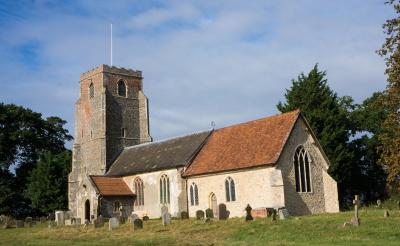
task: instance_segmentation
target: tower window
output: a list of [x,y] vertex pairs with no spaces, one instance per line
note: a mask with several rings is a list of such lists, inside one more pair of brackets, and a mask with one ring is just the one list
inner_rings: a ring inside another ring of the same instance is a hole
[[89,97],[92,98],[94,97],[94,87],[93,83],[90,83],[89,90]]
[[125,138],[126,136],[126,132],[125,128],[122,128],[121,131],[121,137]]
[[312,192],[311,189],[311,174],[310,163],[310,159],[307,152],[305,150],[303,146],[299,146],[296,150],[295,152],[294,159],[294,169],[295,173],[296,191],[299,192]]
[[126,97],[126,85],[124,81],[122,80],[121,79],[118,83],[118,95],[121,96]]

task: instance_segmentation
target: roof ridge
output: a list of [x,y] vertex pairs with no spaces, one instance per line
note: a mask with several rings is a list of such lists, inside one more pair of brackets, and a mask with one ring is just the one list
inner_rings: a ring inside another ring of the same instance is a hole
[[273,115],[257,119],[244,122],[231,125],[216,129],[214,130],[216,131],[224,129],[241,125],[249,124],[250,123],[274,118],[284,116],[284,115],[297,113],[297,114],[301,113],[300,109],[297,109],[287,112]]
[[210,129],[208,130],[204,130],[196,132],[188,133],[186,134],[173,137],[165,138],[166,139],[161,139],[156,141],[144,143],[136,145],[126,147],[122,150],[134,149],[137,148],[154,144],[158,144],[182,138],[187,137],[194,135],[197,135],[202,134],[208,132],[210,132],[214,129]]

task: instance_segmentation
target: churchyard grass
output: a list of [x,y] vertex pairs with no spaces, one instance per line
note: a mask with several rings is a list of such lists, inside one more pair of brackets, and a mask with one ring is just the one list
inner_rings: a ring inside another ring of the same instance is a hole
[[94,228],[92,224],[86,228],[82,226],[77,228],[68,226],[47,228],[47,222],[32,228],[0,229],[0,245],[128,245],[254,245],[392,245],[399,245],[400,239],[400,210],[389,210],[390,218],[383,218],[384,209],[370,208],[360,208],[361,227],[342,227],[343,223],[350,220],[353,215],[353,211],[338,213],[299,217],[292,217],[286,220],[279,220],[274,222],[269,219],[259,219],[249,222],[245,222],[244,218],[235,218],[224,221],[214,221],[205,224],[203,220],[172,220],[171,225],[163,226],[160,220],[145,221],[141,230],[133,231],[132,225],[127,223],[110,232],[106,223],[103,228]]

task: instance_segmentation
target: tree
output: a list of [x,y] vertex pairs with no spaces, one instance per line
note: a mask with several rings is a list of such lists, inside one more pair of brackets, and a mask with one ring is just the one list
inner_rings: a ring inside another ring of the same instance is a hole
[[[8,194],[6,199],[0,199],[0,206],[3,212],[9,214],[20,217],[30,213],[31,209],[29,199],[22,196],[26,187],[27,179],[34,168],[39,158],[40,154],[46,151],[56,154],[65,151],[64,143],[72,139],[67,130],[64,129],[65,121],[57,117],[50,117],[44,120],[41,114],[17,105],[0,103],[0,168],[2,180],[0,182],[0,194]],[[12,204],[8,203],[11,199]]]
[[353,194],[353,190],[359,180],[354,179],[360,172],[359,168],[350,161],[354,158],[349,150],[348,142],[351,128],[350,115],[347,108],[351,106],[352,99],[348,97],[340,98],[328,87],[325,71],[319,71],[317,63],[312,70],[306,75],[302,73],[298,76],[297,80],[292,80],[292,87],[285,93],[286,103],[279,102],[277,106],[278,110],[282,112],[287,112],[296,109],[300,109],[302,113],[308,121],[313,131],[316,135],[329,159],[331,163],[329,171],[332,176],[338,183],[340,196],[342,206]]
[[29,197],[32,203],[32,207],[37,209],[43,213],[48,213],[58,209],[64,209],[68,207],[67,205],[68,173],[70,172],[71,160],[71,151],[65,151],[54,156],[51,152],[47,152],[41,155],[37,165],[32,171],[28,179],[28,183],[26,192],[26,196]]
[[390,0],[385,3],[392,5],[396,13],[396,17],[392,19],[387,20],[383,26],[384,32],[387,36],[387,37],[378,54],[384,58],[386,63],[387,86],[384,95],[384,103],[388,111],[388,115],[382,125],[382,131],[379,135],[379,139],[380,163],[387,169],[388,175],[388,184],[393,187],[398,186],[400,179],[400,98],[400,14],[400,1]]

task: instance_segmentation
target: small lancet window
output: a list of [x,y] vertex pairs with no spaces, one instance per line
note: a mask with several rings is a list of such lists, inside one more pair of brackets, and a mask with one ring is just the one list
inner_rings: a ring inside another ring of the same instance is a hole
[[93,83],[90,83],[89,88],[89,97],[92,98],[94,97],[94,87]]
[[307,152],[305,150],[303,146],[299,146],[296,150],[295,153],[293,162],[294,162],[295,179],[296,187],[296,192],[312,192],[311,189],[311,174],[310,163],[310,159]]
[[126,97],[126,85],[124,81],[122,80],[121,79],[118,83],[118,95],[121,96]]
[[125,128],[122,128],[121,131],[121,137],[125,138],[126,136],[126,132]]
[[170,202],[170,184],[168,176],[164,174],[164,175],[161,176],[160,181],[160,203],[163,204],[169,204]]
[[138,177],[134,180],[134,184],[136,196],[135,205],[138,206],[143,206],[144,204],[144,189],[143,182],[141,178]]
[[190,188],[190,198],[191,206],[195,206],[199,205],[198,190],[197,185],[194,183],[193,182]]
[[234,180],[230,177],[228,177],[225,181],[226,200],[226,202],[236,201],[235,189],[235,185]]

